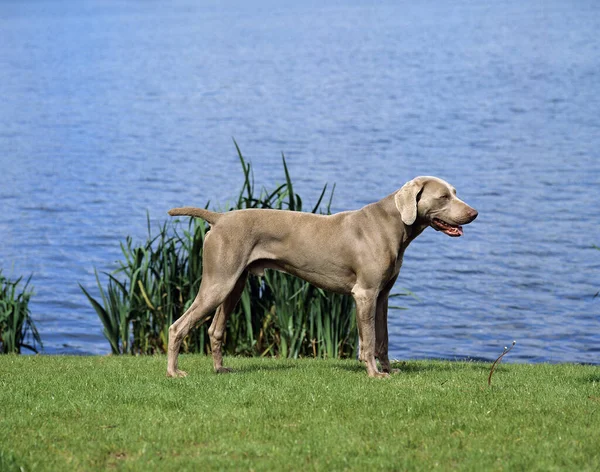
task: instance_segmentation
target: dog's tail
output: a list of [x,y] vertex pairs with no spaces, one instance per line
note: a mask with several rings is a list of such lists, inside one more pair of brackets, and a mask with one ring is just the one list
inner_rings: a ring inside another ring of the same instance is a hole
[[224,214],[211,211],[206,209],[193,207],[181,207],[179,208],[174,208],[168,211],[169,215],[174,216],[189,216],[201,218],[208,222],[209,224],[214,225]]

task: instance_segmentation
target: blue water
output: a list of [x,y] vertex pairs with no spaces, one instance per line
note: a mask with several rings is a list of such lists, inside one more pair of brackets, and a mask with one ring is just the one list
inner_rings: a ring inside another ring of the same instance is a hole
[[390,312],[391,356],[397,358],[495,358],[513,339],[518,341],[507,361],[600,362],[600,298],[592,298],[600,288],[600,233],[600,4],[594,0],[386,2],[342,1],[172,2],[8,0],[0,2],[0,263],[5,275],[33,274],[36,295],[31,307],[47,353],[108,353],[98,319],[77,286],[78,282],[95,291],[94,268],[112,270],[120,256],[119,243],[128,235],[144,238],[147,212],[160,223],[172,206],[224,202],[237,192],[243,178],[231,139],[235,137],[247,158],[253,163],[257,185],[284,181],[279,153],[285,152],[297,190],[309,204],[315,202],[324,183],[337,183],[334,210],[354,209],[388,195],[416,175],[437,175],[453,183],[462,198],[479,210],[480,216],[458,240],[429,229],[409,247],[397,287],[412,290],[419,298],[398,301],[409,310]]

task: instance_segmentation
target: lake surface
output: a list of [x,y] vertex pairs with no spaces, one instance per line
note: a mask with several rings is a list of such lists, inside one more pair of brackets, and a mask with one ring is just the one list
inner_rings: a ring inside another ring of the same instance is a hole
[[6,275],[32,274],[36,295],[30,305],[47,353],[100,354],[110,352],[99,321],[78,287],[79,282],[95,293],[94,268],[111,271],[120,257],[119,243],[129,234],[139,241],[145,236],[147,210],[155,223],[164,221],[171,206],[226,202],[241,187],[242,175],[231,137],[235,138],[254,168],[256,182],[270,187],[283,180],[281,152],[285,153],[295,185],[307,204],[314,204],[324,183],[337,183],[333,210],[355,209],[390,194],[416,175],[436,175],[453,183],[460,197],[479,210],[479,217],[458,240],[429,229],[408,248],[397,287],[412,290],[419,298],[399,301],[409,310],[390,312],[390,355],[395,358],[494,358],[514,339],[518,342],[506,361],[600,363],[600,274],[600,231],[600,3],[596,1],[401,2],[315,1],[202,2],[179,0],[169,2],[8,0],[0,2],[0,266]]

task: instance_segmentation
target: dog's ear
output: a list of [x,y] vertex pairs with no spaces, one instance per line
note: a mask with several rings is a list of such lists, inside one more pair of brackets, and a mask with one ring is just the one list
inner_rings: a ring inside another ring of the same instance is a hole
[[417,217],[417,206],[421,191],[423,190],[423,182],[417,179],[413,179],[405,184],[401,189],[396,192],[395,197],[395,203],[398,210],[400,212],[402,221],[407,225],[413,225]]

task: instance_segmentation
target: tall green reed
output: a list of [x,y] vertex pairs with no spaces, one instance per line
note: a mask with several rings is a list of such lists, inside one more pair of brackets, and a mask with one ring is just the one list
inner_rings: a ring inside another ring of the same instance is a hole
[[23,288],[18,288],[23,278],[21,277],[12,281],[2,275],[2,270],[0,270],[0,353],[20,353],[22,348],[28,349],[34,352],[38,352],[38,347],[42,349],[43,345],[40,336],[32,319],[29,304],[33,291],[30,287],[31,275],[25,282]]
[[[202,248],[206,227],[203,222],[190,220],[186,227],[176,222],[167,222],[159,226],[157,234],[153,234],[148,216],[148,235],[146,243],[137,247],[129,236],[121,246],[123,257],[114,273],[104,273],[108,279],[104,288],[96,271],[96,278],[101,300],[95,298],[80,284],[82,290],[94,308],[104,326],[104,333],[109,342],[113,353],[149,354],[165,352],[168,342],[168,328],[189,306],[200,285],[202,266]],[[195,333],[185,341],[184,350],[197,352],[205,345],[205,332]]]
[[[168,342],[168,328],[191,304],[198,290],[202,275],[202,249],[208,225],[200,219],[168,220],[153,233],[148,217],[148,239],[143,245],[134,245],[130,236],[121,245],[123,256],[115,273],[104,273],[108,280],[104,286],[96,272],[100,299],[93,297],[84,287],[79,285],[102,321],[105,335],[114,354],[149,354],[166,351]],[[228,354],[261,356],[304,357],[355,357],[358,347],[354,305],[351,297],[325,292],[293,276],[268,269],[263,277],[249,276],[240,302],[228,320],[223,349]],[[234,142],[244,175],[244,181],[236,199],[222,211],[253,208],[265,208],[303,211],[303,200],[295,191],[283,153],[284,182],[273,189],[262,188],[257,192],[250,163],[245,160],[238,145]],[[207,333],[207,325],[203,324],[192,332],[183,343],[182,351],[210,353],[210,345]],[[311,211],[329,214],[335,186],[329,193],[327,204],[322,207],[328,189],[326,184]]]

